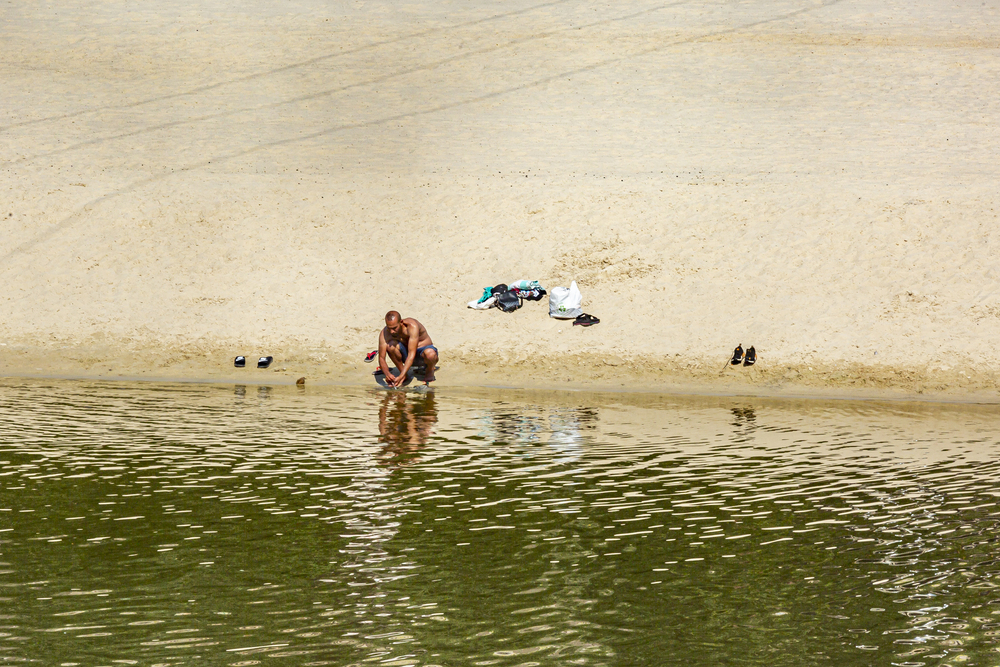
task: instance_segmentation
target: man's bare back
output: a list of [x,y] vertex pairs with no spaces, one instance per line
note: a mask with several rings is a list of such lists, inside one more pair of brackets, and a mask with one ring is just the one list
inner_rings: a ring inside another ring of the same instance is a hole
[[[379,365],[390,385],[396,387],[400,386],[405,379],[411,367],[424,365],[426,369],[423,380],[427,384],[435,379],[434,372],[438,357],[438,353],[425,327],[418,321],[412,318],[402,318],[398,312],[390,311],[385,318],[386,325],[379,334]],[[386,361],[387,354],[400,372],[398,376],[391,371]]]

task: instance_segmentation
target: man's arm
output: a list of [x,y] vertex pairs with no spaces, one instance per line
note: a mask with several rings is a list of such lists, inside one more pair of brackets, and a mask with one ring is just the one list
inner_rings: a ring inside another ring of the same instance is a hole
[[402,382],[406,377],[408,372],[416,358],[416,350],[418,346],[419,338],[419,327],[416,325],[405,325],[408,333],[407,355],[397,382]]
[[378,350],[378,361],[379,367],[383,372],[389,384],[392,384],[396,379],[390,370],[390,365],[386,363],[387,345],[384,334],[385,332],[383,328],[379,333]]

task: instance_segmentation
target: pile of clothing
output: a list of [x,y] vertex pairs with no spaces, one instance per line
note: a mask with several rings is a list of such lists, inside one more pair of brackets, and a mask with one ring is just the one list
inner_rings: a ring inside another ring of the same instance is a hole
[[507,284],[503,283],[492,286],[485,287],[482,296],[476,301],[472,301],[467,304],[469,308],[484,310],[495,307],[505,312],[512,312],[522,306],[524,300],[533,301],[540,301],[547,293],[538,280],[518,280]]
[[537,280],[519,280],[508,284],[503,283],[483,288],[482,296],[477,300],[468,302],[468,308],[480,310],[498,308],[504,312],[512,312],[520,308],[525,300],[532,301],[539,301],[548,294],[549,298],[549,317],[565,320],[573,319],[573,325],[588,327],[601,322],[598,318],[582,312],[582,296],[575,281],[568,287],[554,287],[549,294]]

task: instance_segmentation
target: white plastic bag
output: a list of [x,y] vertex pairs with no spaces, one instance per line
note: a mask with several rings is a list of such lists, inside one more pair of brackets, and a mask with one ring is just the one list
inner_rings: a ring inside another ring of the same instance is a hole
[[549,305],[550,317],[562,319],[574,319],[582,314],[582,296],[574,280],[569,288],[563,287],[553,287],[549,294]]

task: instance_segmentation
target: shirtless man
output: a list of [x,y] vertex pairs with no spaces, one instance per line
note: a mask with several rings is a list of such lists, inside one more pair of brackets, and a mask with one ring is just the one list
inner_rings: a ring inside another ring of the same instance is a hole
[[[424,326],[418,321],[412,318],[403,319],[397,311],[389,311],[385,317],[386,326],[380,331],[378,353],[379,365],[389,385],[395,387],[399,386],[406,380],[408,370],[415,365],[424,365],[426,369],[423,380],[425,384],[435,380],[434,368],[438,360],[438,352]],[[386,361],[386,354],[401,372],[398,376],[394,375]]]

